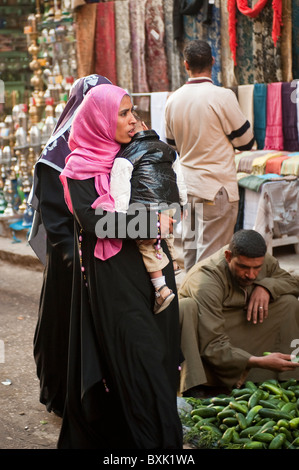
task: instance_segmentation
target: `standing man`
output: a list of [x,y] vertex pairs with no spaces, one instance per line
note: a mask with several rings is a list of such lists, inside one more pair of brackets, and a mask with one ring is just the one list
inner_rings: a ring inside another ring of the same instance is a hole
[[188,192],[188,218],[184,220],[182,236],[185,268],[187,272],[198,261],[209,256],[231,240],[237,217],[239,196],[235,163],[235,150],[251,150],[254,140],[249,122],[243,114],[233,91],[213,84],[211,77],[214,61],[209,44],[201,40],[193,40],[184,49],[184,63],[189,77],[188,81],[168,98],[165,112],[167,142],[178,151]]

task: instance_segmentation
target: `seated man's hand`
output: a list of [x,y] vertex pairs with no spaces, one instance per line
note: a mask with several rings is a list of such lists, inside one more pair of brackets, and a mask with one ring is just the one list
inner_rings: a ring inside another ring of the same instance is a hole
[[267,355],[259,357],[251,356],[248,362],[248,365],[250,368],[255,367],[272,370],[273,371],[291,371],[299,367],[299,363],[291,359],[294,357],[292,355],[275,352]]
[[256,286],[253,291],[250,297],[247,310],[247,320],[255,323],[259,322],[263,322],[263,320],[267,318],[268,314],[268,307],[270,298],[270,294],[268,290],[261,286]]

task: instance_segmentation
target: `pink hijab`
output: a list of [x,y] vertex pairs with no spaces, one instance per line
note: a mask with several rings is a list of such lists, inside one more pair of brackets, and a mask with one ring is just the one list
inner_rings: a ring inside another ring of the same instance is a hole
[[[79,107],[73,122],[68,143],[71,152],[66,159],[65,167],[60,176],[64,189],[65,199],[69,209],[73,213],[67,182],[67,178],[82,180],[94,177],[96,190],[99,196],[90,206],[94,209],[99,206],[110,212],[114,212],[114,201],[110,193],[109,183],[110,173],[115,157],[120,149],[120,144],[115,141],[115,137],[119,107],[123,96],[128,93],[121,88],[110,84],[104,84],[90,90]],[[116,254],[120,251],[122,244],[121,240],[115,239],[102,239],[98,238],[94,253],[96,257],[105,260]]]

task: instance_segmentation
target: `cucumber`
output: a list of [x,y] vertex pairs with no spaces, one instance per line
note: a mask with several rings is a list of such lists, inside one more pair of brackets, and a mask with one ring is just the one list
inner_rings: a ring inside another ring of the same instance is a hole
[[290,430],[284,427],[280,427],[279,432],[280,433],[284,433],[286,435],[286,439],[290,442],[292,442],[293,438],[292,434]]
[[248,388],[243,388],[239,389],[233,389],[231,392],[231,396],[235,398],[242,395],[247,394],[252,394],[252,389]]
[[217,418],[220,420],[222,420],[229,417],[235,417],[236,411],[230,408],[229,409],[225,409],[217,414]]
[[233,427],[231,426],[235,427],[237,424],[238,426],[238,419],[235,417],[228,417],[224,419],[223,419],[222,423],[228,426],[229,427]]
[[197,415],[202,417],[203,418],[213,417],[217,415],[218,411],[213,408],[209,408],[204,406],[192,410],[191,412],[191,416]]
[[236,411],[245,414],[243,415],[247,414],[248,410],[248,407],[245,405],[241,403],[235,401],[231,401],[229,404],[229,407]]
[[261,428],[262,427],[257,425],[255,426],[250,426],[240,432],[240,437],[242,438],[247,437],[251,437],[258,432],[260,432]]
[[276,435],[269,445],[268,449],[281,449],[283,445],[286,440],[286,436],[284,433],[280,433]]
[[260,416],[275,420],[277,421],[281,419],[291,420],[293,418],[292,417],[289,413],[283,412],[280,410],[273,410],[266,408],[262,408],[261,406],[261,408],[259,411]]
[[245,384],[245,388],[249,389],[253,391],[257,390],[257,387],[254,382],[250,381],[246,381]]
[[210,424],[211,425],[203,425],[199,428],[201,432],[205,431],[208,432],[212,435],[214,435],[217,440],[222,437],[222,433],[217,427]]
[[298,417],[291,419],[289,422],[289,428],[293,430],[299,428],[299,417]]
[[229,397],[222,397],[224,398],[217,397],[213,397],[211,400],[212,404],[218,406],[224,406],[224,407],[228,405],[231,400],[231,398]]
[[237,413],[236,416],[240,429],[242,430],[246,429],[248,425],[247,421],[245,417],[242,413]]
[[264,443],[259,441],[252,441],[244,444],[244,449],[264,449],[265,447]]
[[221,445],[225,445],[229,444],[232,440],[233,437],[233,433],[235,429],[234,427],[230,427],[224,432],[220,440],[219,439],[219,444]]
[[272,420],[268,420],[267,418],[267,422],[262,425],[260,431],[258,432],[269,432],[268,430],[274,429],[273,428],[274,425],[275,427],[276,421]]
[[261,400],[260,399],[259,404],[263,406],[261,407],[273,409],[277,409],[277,403],[272,402],[274,401],[266,400]]
[[255,406],[249,410],[246,416],[246,420],[248,425],[252,425],[251,424],[256,417],[256,415],[261,411],[259,410],[263,409],[261,405],[257,405]]
[[253,408],[254,406],[258,405],[259,402],[262,398],[264,394],[262,389],[257,389],[251,396],[249,400],[248,401],[248,406],[249,408]]
[[255,440],[262,442],[267,443],[271,442],[274,438],[274,435],[267,432],[260,432],[253,435],[252,439]]

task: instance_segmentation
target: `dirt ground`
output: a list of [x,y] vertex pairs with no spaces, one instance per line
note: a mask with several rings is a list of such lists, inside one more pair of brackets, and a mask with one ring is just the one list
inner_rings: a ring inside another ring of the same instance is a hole
[[32,343],[37,317],[38,303],[42,279],[42,272],[7,263],[1,260],[0,269],[0,402],[1,409],[0,418],[0,449],[55,449],[60,428],[61,419],[47,412],[44,406],[39,403],[39,382],[36,376],[34,359],[32,353]]

